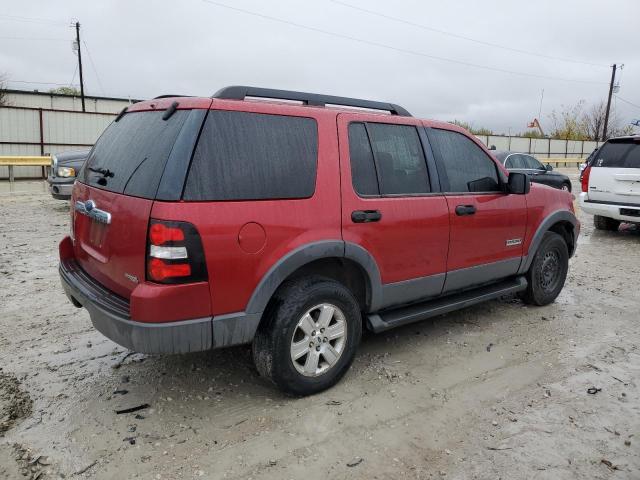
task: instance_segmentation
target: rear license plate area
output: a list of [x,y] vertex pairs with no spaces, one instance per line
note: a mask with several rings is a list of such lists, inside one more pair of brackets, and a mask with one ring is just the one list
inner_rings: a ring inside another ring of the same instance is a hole
[[103,246],[104,240],[106,233],[107,225],[96,221],[89,221],[89,232],[88,239],[90,244],[95,247],[99,248]]

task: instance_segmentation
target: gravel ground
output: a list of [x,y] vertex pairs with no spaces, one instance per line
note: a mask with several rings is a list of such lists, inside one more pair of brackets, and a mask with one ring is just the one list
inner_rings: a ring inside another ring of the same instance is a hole
[[[256,375],[248,347],[179,356],[150,356],[130,353],[95,332],[85,311],[74,308],[62,293],[57,274],[57,243],[68,230],[68,204],[50,198],[39,183],[20,183],[13,193],[0,194],[0,478],[145,478],[388,479],[404,478],[497,479],[640,479],[640,333],[639,328],[640,229],[625,226],[617,233],[593,231],[591,216],[579,213],[584,227],[564,290],[554,304],[539,308],[527,307],[513,297],[496,301],[378,335],[365,336],[354,365],[340,384],[327,392],[303,399],[286,398]],[[117,414],[116,410],[145,404],[149,406],[133,413]],[[590,386],[601,390],[589,395]]]

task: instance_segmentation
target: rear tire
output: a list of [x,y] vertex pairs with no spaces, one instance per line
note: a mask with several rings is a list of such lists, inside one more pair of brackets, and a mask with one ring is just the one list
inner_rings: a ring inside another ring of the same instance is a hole
[[335,385],[351,366],[362,334],[362,319],[359,306],[353,294],[340,283],[324,277],[311,276],[285,282],[277,291],[254,338],[253,347],[254,362],[260,374],[269,379],[285,392],[292,395],[303,396],[316,393]]
[[567,245],[564,240],[559,234],[552,232],[546,232],[526,275],[528,283],[527,289],[520,295],[523,301],[528,304],[542,306],[553,302],[563,288],[568,270],[568,261],[569,257]]
[[562,190],[566,191],[571,192],[572,188],[571,189],[571,184],[567,182],[563,182],[561,186],[561,190]]
[[612,231],[617,231],[621,222],[617,220],[611,218],[598,215],[594,215],[594,224],[595,228],[599,230]]

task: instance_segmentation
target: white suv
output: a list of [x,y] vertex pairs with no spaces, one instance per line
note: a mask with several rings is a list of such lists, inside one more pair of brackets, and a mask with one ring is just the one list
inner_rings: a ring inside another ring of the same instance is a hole
[[582,192],[580,196],[580,206],[586,212],[594,215],[595,228],[603,230],[617,230],[621,222],[640,223],[640,135],[634,135],[609,139],[599,150],[596,154],[596,158],[585,171],[582,178]]

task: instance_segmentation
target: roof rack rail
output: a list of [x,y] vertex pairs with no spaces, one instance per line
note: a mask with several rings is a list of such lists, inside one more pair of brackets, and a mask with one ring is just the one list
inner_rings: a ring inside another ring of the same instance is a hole
[[217,91],[212,98],[223,99],[243,100],[248,97],[279,99],[299,101],[306,105],[317,106],[325,106],[326,104],[346,106],[377,110],[388,111],[393,115],[404,116],[412,116],[407,110],[398,105],[390,103],[336,96],[266,88],[243,86],[228,86]]
[[190,97],[186,95],[170,94],[167,94],[163,95],[157,96],[153,98],[154,100],[157,99],[169,98],[178,97]]

